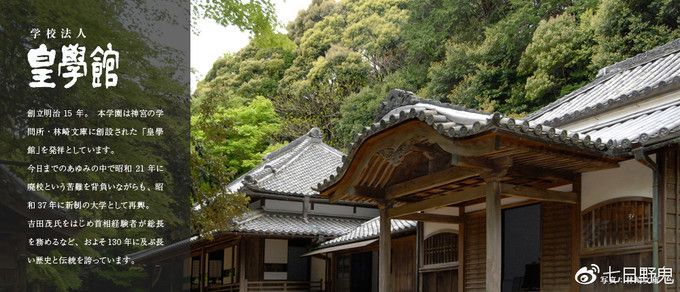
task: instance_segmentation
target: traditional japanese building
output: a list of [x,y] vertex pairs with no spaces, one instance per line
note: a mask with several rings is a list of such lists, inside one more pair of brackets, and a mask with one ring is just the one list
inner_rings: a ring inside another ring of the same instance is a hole
[[[378,287],[377,277],[378,273],[378,251],[379,224],[380,218],[376,217],[362,224],[358,227],[343,235],[322,243],[306,256],[322,256],[328,260],[329,266],[327,270],[327,291],[377,291]],[[417,222],[410,220],[391,219],[391,230],[392,234],[391,243],[393,247],[392,252],[393,271],[391,275],[394,291],[416,291],[416,263],[417,259],[416,250],[416,238]]]
[[[601,278],[608,267],[621,271],[623,267],[667,267],[658,271],[675,279],[674,283],[662,283],[660,289],[679,291],[680,249],[680,198],[678,194],[680,171],[680,39],[665,45],[602,69],[595,80],[523,119],[475,111],[444,103],[423,99],[401,90],[392,91],[375,122],[358,135],[338,171],[316,188],[332,202],[348,201],[377,204],[380,210],[378,250],[377,271],[378,291],[404,291],[394,278],[399,271],[394,255],[397,245],[391,237],[392,219],[420,221],[416,239],[417,273],[412,273],[417,291],[599,291],[652,291],[649,284],[603,284],[600,278],[590,284],[588,276],[574,279],[578,269],[596,264],[601,268],[593,276]],[[338,284],[351,275],[351,264],[340,263],[336,255],[335,271],[328,274]],[[333,291],[369,291],[337,284]],[[332,241],[321,245],[322,250],[332,245]]]
[[260,164],[228,185],[227,189],[229,193],[243,192],[251,198],[250,211],[235,221],[232,228],[215,235],[212,240],[205,240],[195,237],[161,248],[147,250],[131,255],[134,260],[152,267],[178,255],[175,251],[191,248],[191,257],[185,259],[184,267],[185,283],[184,290],[199,291],[323,291],[326,285],[326,259],[318,257],[302,257],[310,248],[322,242],[344,234],[377,215],[377,208],[363,203],[342,203],[330,204],[327,199],[320,198],[312,187],[335,171],[341,163],[342,153],[322,141],[321,131],[315,128],[282,148],[267,155]]
[[[251,197],[251,211],[237,221],[233,228],[216,235],[212,241],[193,238],[158,249],[146,250],[132,256],[151,267],[173,256],[173,251],[191,247],[192,255],[184,260],[185,289],[195,291],[534,291],[652,291],[651,284],[604,284],[601,279],[608,268],[621,271],[625,267],[667,267],[657,271],[677,281],[659,286],[666,291],[679,291],[680,233],[680,194],[680,39],[601,70],[595,80],[521,120],[421,98],[402,90],[393,90],[372,124],[356,137],[346,156],[321,141],[321,132],[316,129],[265,157],[262,163],[227,186],[230,192],[244,192]],[[583,267],[591,268],[593,264],[599,266],[595,281],[574,275]]]

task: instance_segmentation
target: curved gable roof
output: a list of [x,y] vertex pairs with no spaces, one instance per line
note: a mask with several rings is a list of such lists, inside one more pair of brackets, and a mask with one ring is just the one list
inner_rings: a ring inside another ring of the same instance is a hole
[[487,114],[437,102],[421,99],[406,91],[400,90],[394,90],[390,92],[389,100],[384,103],[381,113],[386,113],[376,122],[355,137],[355,141],[351,144],[348,156],[343,157],[343,164],[337,168],[336,172],[317,186],[317,190],[324,190],[337,183],[344,174],[363,143],[370,138],[385,130],[410,120],[419,120],[426,123],[444,137],[455,139],[463,139],[493,131],[500,131],[520,137],[525,137],[551,144],[557,144],[597,156],[608,156],[615,152],[626,150],[631,146],[631,140],[611,140],[605,141],[599,138],[559,129],[532,122],[505,117],[499,113]]

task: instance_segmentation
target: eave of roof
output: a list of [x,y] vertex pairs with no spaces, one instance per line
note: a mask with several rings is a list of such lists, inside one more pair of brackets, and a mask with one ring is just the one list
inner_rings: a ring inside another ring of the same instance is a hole
[[259,211],[254,211],[245,215],[243,219],[237,221],[234,227],[229,231],[233,233],[242,233],[268,235],[297,236],[330,237],[341,235],[364,222],[363,220],[346,218],[311,215],[305,217],[300,214],[278,213]]
[[[340,236],[322,243],[315,249],[320,249],[335,246],[377,238],[380,233],[378,221],[380,217],[377,217],[363,223],[354,229]],[[415,231],[417,226],[417,221],[397,219],[391,219],[391,234],[394,236],[398,236],[407,233]]]
[[589,135],[618,140],[628,137],[636,137],[631,140],[633,144],[643,145],[657,139],[665,139],[672,138],[680,129],[680,100],[632,113],[616,119],[579,130],[579,132]]
[[[680,88],[680,75],[670,80],[666,81],[660,81],[657,83],[620,95],[613,99],[608,99],[590,106],[542,122],[542,124],[552,126],[558,126],[563,125],[582,119],[593,116],[624,105],[647,98],[647,97],[678,89]],[[533,114],[527,117],[528,121],[532,119]],[[597,80],[593,82],[598,82]]]
[[[335,184],[345,173],[351,161],[357,153],[361,145],[368,139],[380,132],[410,120],[419,120],[427,124],[443,136],[454,139],[470,137],[493,131],[508,133],[517,136],[568,147],[597,156],[610,157],[626,151],[633,145],[630,139],[601,141],[602,139],[538,124],[506,117],[499,113],[487,115],[472,111],[464,111],[421,102],[422,100],[416,97],[412,93],[401,90],[393,90],[387,103],[394,109],[387,111],[386,115],[360,133],[356,135],[355,140],[350,146],[349,154],[342,159],[343,164],[336,169],[336,173],[325,180],[317,186],[317,190],[324,190]],[[404,95],[412,95],[408,98],[403,98]]]
[[[279,193],[267,191],[262,192],[251,188],[245,185],[241,190],[245,194],[254,197],[269,199],[289,201],[303,202],[305,196],[295,196],[285,193]],[[339,200],[339,201],[333,203],[333,205],[346,205],[354,207],[376,208],[376,204],[355,202]],[[313,203],[322,203],[329,204],[328,199],[317,195],[309,197],[309,201]]]
[[[268,236],[298,238],[330,238],[342,235],[362,224],[365,220],[312,215],[309,215],[306,220],[301,214],[275,213],[261,211],[251,211],[235,222],[233,227],[227,230],[213,233],[213,236],[236,235]],[[153,258],[164,258],[175,253],[189,252],[193,244],[197,244],[206,240],[198,236],[194,236],[160,247],[147,249],[127,255],[134,261],[142,261]]]

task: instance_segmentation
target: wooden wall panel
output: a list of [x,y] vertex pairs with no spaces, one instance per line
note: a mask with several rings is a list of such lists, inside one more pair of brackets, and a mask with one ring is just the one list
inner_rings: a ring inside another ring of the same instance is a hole
[[242,243],[245,248],[246,260],[246,279],[249,281],[259,281],[263,280],[264,272],[264,239],[259,237],[250,237],[248,238],[244,238]]
[[392,291],[397,292],[410,292],[415,291],[415,267],[416,251],[415,247],[416,235],[404,237],[392,239]]
[[457,270],[444,270],[442,271],[423,273],[423,288],[422,292],[453,292],[457,290]]
[[[621,271],[624,267],[647,267],[651,266],[651,252],[645,252],[641,253],[638,253],[592,257],[582,258],[582,266],[588,266],[592,264],[596,264],[602,269],[607,270],[610,265],[613,270],[617,270]],[[584,292],[652,292],[652,285],[625,284],[621,283],[617,284],[604,284],[599,281],[595,281],[594,283],[587,285],[581,285],[579,291]]]
[[486,270],[485,266],[486,256],[486,235],[485,212],[476,212],[474,213],[465,214],[464,221],[465,226],[464,247],[464,283],[465,291],[485,291]]
[[573,232],[572,225],[577,223],[579,219],[575,218],[574,205],[550,202],[541,204],[541,259],[540,263],[541,267],[541,291],[568,291],[571,289],[573,280],[572,261],[572,245],[576,244],[572,239]]
[[677,145],[662,150],[657,156],[657,160],[661,169],[660,174],[661,216],[662,223],[664,227],[660,232],[660,243],[661,249],[660,258],[660,265],[673,268],[675,283],[671,285],[665,285],[666,291],[680,291],[680,254],[680,195],[678,194],[680,189],[680,151]]

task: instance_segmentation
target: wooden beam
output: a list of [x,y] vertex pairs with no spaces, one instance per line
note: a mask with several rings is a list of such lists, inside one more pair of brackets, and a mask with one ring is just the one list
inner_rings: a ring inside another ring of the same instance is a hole
[[[580,160],[588,163],[590,171],[602,169],[617,168],[619,167],[617,160],[606,156],[607,155],[600,151],[592,149],[577,149],[564,145],[549,143],[535,139],[519,138],[512,134],[499,132],[498,135],[501,141],[500,143],[506,147],[515,147],[525,149],[532,153],[541,153],[548,154],[554,157],[570,158]],[[579,170],[585,172],[586,168]]]
[[486,291],[491,292],[501,291],[502,255],[502,240],[501,193],[501,185],[498,179],[487,181],[485,187],[486,199],[486,287]]
[[352,202],[374,202],[377,200],[382,198],[383,191],[373,188],[368,188],[360,186],[350,187],[343,195],[337,192],[332,193],[329,199],[329,203],[338,203],[339,201],[352,196]]
[[403,205],[389,210],[390,217],[398,217],[437,207],[446,206],[484,197],[484,186],[477,186],[464,189],[460,191],[450,191],[439,196]]
[[399,219],[429,222],[447,223],[454,224],[458,224],[463,222],[459,216],[445,215],[439,214],[419,213],[413,213],[398,217]]
[[388,214],[389,206],[387,205],[382,205],[379,210],[380,214],[379,225],[380,223],[379,246],[379,268],[378,272],[379,276],[379,281],[378,292],[391,292],[391,221]]
[[384,191],[380,189],[370,187],[360,186],[353,186],[348,189],[347,194],[349,196],[353,196],[364,197],[373,199],[380,198],[384,195]]
[[509,174],[518,176],[536,178],[546,178],[563,180],[567,183],[571,183],[575,180],[578,175],[572,172],[563,171],[546,169],[547,168],[538,167],[523,165],[515,165],[509,168]]
[[375,161],[373,163],[369,163],[369,165],[374,165],[367,172],[364,176],[363,181],[365,185],[369,186],[373,185],[373,183],[376,179],[383,172],[385,167],[389,166],[388,162],[383,160],[380,156],[373,156],[371,159]]
[[535,200],[544,201],[560,202],[561,203],[578,204],[578,195],[573,192],[567,192],[548,190],[541,189],[530,187],[511,184],[505,183],[500,184],[501,193],[504,195],[527,198]]
[[499,150],[500,145],[494,134],[485,135],[461,141],[453,141],[446,137],[440,134],[430,126],[421,121],[410,121],[380,132],[364,141],[353,157],[347,170],[335,185],[331,186],[324,190],[320,190],[322,195],[328,196],[331,202],[336,202],[346,197],[348,188],[357,184],[362,176],[364,176],[372,157],[385,148],[398,146],[412,139],[422,139],[430,143],[436,144],[446,152],[466,156],[479,156]]
[[403,182],[395,184],[387,188],[385,192],[385,200],[391,200],[411,194],[417,193],[429,189],[455,182],[479,175],[479,172],[473,169],[457,167],[452,167],[434,173],[419,177]]
[[450,165],[453,165],[463,167],[477,168],[481,170],[490,171],[488,170],[493,170],[495,166],[492,162],[487,159],[480,157],[469,157],[453,154],[452,153]]

